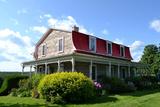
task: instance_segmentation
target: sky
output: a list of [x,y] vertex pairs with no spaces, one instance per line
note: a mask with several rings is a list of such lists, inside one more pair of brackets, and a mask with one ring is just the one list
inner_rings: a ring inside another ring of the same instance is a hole
[[25,61],[29,61],[33,59],[32,53],[34,52],[34,47],[37,42],[42,36],[48,28],[55,28],[67,30],[71,31],[73,26],[75,25],[79,27],[81,32],[94,35],[101,38],[125,45],[130,47],[132,58],[133,56],[134,61],[139,61],[143,53],[144,47],[149,44],[153,44],[158,45],[160,42],[160,0],[75,0],[14,0],[0,0],[0,71],[21,71],[21,63]]

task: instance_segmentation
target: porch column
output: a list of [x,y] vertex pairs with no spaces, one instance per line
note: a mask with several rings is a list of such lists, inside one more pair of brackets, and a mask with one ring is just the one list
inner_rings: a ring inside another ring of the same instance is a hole
[[130,77],[130,65],[128,65],[128,77]]
[[50,74],[50,66],[48,64],[47,69],[48,72],[46,73]]
[[60,72],[60,61],[58,59],[58,67],[57,72]]
[[29,75],[31,79],[32,71],[32,65],[30,65],[30,74]]
[[22,66],[22,76],[24,74],[24,70],[25,66],[23,64]]
[[109,77],[111,77],[111,62],[109,62]]
[[45,63],[45,74],[47,74],[47,63]]
[[120,78],[120,64],[118,64],[118,78]]
[[37,73],[38,69],[37,65],[38,66],[36,63],[35,68],[35,76]]
[[90,69],[89,76],[92,80],[92,68],[93,64],[92,63],[92,59],[90,62]]
[[72,72],[76,71],[75,70],[75,61],[73,57],[71,61],[72,63]]

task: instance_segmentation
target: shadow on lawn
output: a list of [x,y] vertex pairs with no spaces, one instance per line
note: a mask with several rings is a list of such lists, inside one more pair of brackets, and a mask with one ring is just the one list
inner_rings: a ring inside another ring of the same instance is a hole
[[5,103],[0,103],[0,107],[61,107],[57,105],[48,106],[50,105],[40,104],[32,104],[34,105],[28,104],[18,104],[20,103],[14,104],[9,104],[7,103],[3,104]]
[[154,90],[145,90],[137,91],[129,93],[121,94],[119,95],[125,95],[132,96],[139,97],[147,95],[156,93],[160,92],[160,90],[156,89],[157,90],[152,89]]

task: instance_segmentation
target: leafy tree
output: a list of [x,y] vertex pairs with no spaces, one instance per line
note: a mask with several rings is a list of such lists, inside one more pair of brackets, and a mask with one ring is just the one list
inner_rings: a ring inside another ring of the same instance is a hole
[[157,73],[159,71],[160,67],[160,45],[159,47],[155,45],[152,44],[150,45],[145,46],[142,57],[140,61],[141,63],[148,64],[151,66],[151,72],[153,73]]

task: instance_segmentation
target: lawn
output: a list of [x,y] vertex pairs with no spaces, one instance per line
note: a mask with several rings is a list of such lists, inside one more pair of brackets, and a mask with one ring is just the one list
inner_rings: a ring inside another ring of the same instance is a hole
[[141,92],[139,91],[132,93],[120,95],[113,95],[100,97],[97,99],[87,103],[83,104],[74,104],[58,105],[54,104],[54,105],[47,103],[42,99],[24,98],[15,97],[7,96],[1,96],[0,99],[0,106],[7,107],[46,107],[59,107],[57,106],[64,107],[159,107],[160,103],[160,91],[156,90],[152,91],[143,91]]

